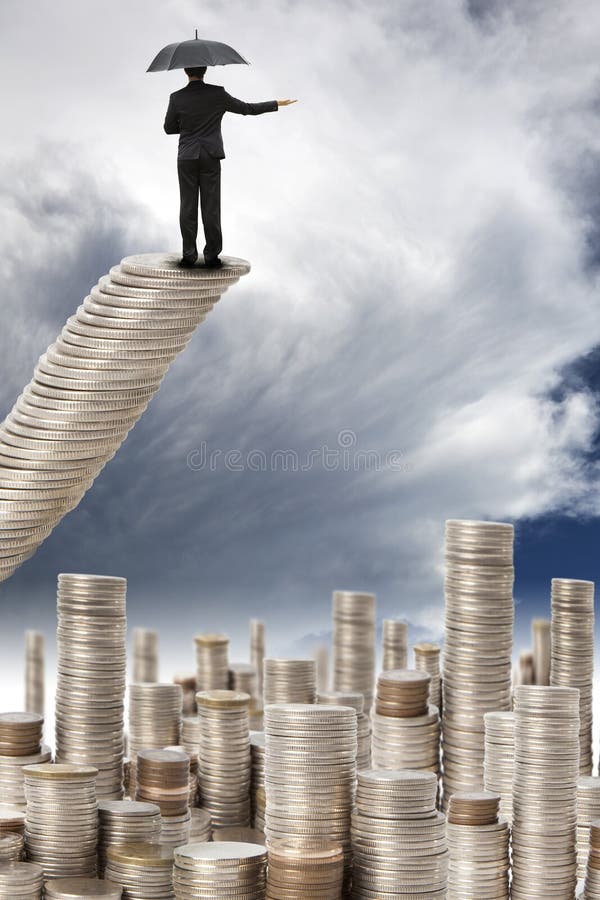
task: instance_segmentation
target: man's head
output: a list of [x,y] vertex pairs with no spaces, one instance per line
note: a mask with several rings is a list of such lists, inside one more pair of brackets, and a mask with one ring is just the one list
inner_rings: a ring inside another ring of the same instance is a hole
[[205,65],[200,67],[196,67],[184,68],[185,72],[191,80],[193,78],[198,79],[203,79],[207,68]]

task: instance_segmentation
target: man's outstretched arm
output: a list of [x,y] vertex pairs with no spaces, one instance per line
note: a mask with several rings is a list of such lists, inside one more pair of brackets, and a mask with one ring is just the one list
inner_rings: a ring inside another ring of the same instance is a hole
[[180,133],[179,117],[174,104],[173,99],[171,96],[169,103],[164,123],[164,131],[168,134],[176,134]]

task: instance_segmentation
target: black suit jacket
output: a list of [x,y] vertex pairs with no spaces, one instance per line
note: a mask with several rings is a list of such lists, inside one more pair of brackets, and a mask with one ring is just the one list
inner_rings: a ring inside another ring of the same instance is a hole
[[225,112],[231,112],[243,115],[255,115],[278,110],[278,102],[274,100],[258,103],[248,103],[235,98],[226,92],[223,86],[204,83],[200,80],[196,80],[170,95],[170,99],[163,128],[167,134],[180,134],[178,153],[178,159],[198,159],[201,148],[205,148],[211,156],[221,159],[225,158],[221,130],[221,120]]

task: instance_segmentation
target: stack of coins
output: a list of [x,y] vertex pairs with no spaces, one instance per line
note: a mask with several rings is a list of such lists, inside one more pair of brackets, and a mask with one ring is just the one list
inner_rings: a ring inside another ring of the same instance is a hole
[[93,767],[69,764],[43,764],[24,768],[25,791],[27,802],[25,836],[26,855],[28,859],[41,865],[47,878],[78,876],[95,876],[97,869],[98,815],[95,784],[98,770]]
[[520,652],[519,656],[518,669],[516,674],[515,683],[517,685],[531,685],[535,683],[534,670],[534,660],[533,653],[529,650]]
[[590,825],[590,841],[588,851],[588,859],[585,880],[585,885],[584,892],[581,896],[583,900],[598,900],[600,897],[600,821],[597,820]]
[[551,595],[552,618],[551,629],[551,663],[550,684],[557,686],[578,688],[580,693],[580,774],[589,776],[592,771],[592,703],[594,657],[594,582],[553,578],[552,582]]
[[51,753],[48,747],[41,745],[43,717],[36,713],[0,713],[0,802],[25,807],[23,768],[28,765],[44,763],[51,759]]
[[212,840],[212,820],[210,814],[205,810],[199,808],[191,809],[191,817],[189,843],[197,843]]
[[389,670],[381,673],[378,679],[376,706],[373,717],[372,764],[375,769],[427,769],[438,774],[440,759],[440,721],[437,708],[427,704],[430,679],[429,673],[410,670]]
[[6,833],[0,836],[0,863],[14,861],[18,861],[22,859],[24,855],[24,837],[22,834],[10,833]]
[[496,710],[511,710],[511,670],[514,612],[512,589],[514,579],[513,556],[514,530],[512,524],[461,520],[447,520],[446,525],[446,547],[445,601],[446,607],[443,679],[443,717],[444,803],[455,792],[479,788],[483,782],[484,742],[484,713]]
[[218,634],[202,634],[195,637],[197,671],[196,678],[197,690],[201,692],[215,690],[227,689],[229,680],[229,665],[228,661],[229,639],[226,635]]
[[42,893],[44,872],[41,866],[30,862],[9,862],[0,864],[0,899],[5,900],[40,900]]
[[79,878],[65,878],[47,882],[45,888],[45,900],[95,900],[95,898],[105,898],[105,900],[119,900],[123,896],[121,886],[97,879]]
[[241,826],[231,826],[229,827],[214,829],[212,836],[212,840],[216,842],[232,842],[253,843],[263,845],[267,844],[263,833],[251,827]]
[[486,790],[497,792],[500,796],[500,813],[511,825],[513,809],[514,745],[515,719],[513,712],[489,712],[484,715],[485,735],[484,786]]
[[120,801],[113,801],[101,800],[99,807],[98,873],[102,876],[106,867],[107,849],[110,845],[126,843],[159,843],[161,834],[161,818],[160,809],[156,804],[126,800]]
[[[197,758],[199,750],[201,730],[200,725],[200,719],[198,715],[186,716],[182,719],[181,737],[181,744],[190,757],[190,759]],[[194,706],[195,704],[195,696],[194,698]]]
[[316,699],[316,664],[314,659],[289,659],[265,658],[264,662],[263,681],[264,704],[291,703],[314,703]]
[[190,837],[192,817],[190,808],[186,812],[176,816],[162,817],[162,823],[160,841],[162,845],[174,847],[189,843]]
[[357,770],[371,768],[371,724],[369,718],[364,711],[364,696],[357,692],[341,692],[329,691],[318,693],[317,702],[322,704],[346,706],[354,708],[357,714]]
[[264,732],[254,732],[250,732],[251,758],[251,823],[254,828],[264,832],[265,822],[264,818],[265,814],[265,737]]
[[447,900],[462,900],[466,897],[475,897],[479,900],[509,900],[509,826],[505,818],[498,818],[500,796],[492,792],[484,792],[454,793],[449,802],[447,829],[449,860]]
[[533,657],[533,683],[541,685],[550,685],[551,656],[551,624],[550,620],[539,618],[534,618],[531,623],[532,633]]
[[0,806],[0,836],[7,833],[11,833],[24,834],[25,826],[25,812],[23,808],[15,805],[2,803]]
[[258,674],[254,665],[245,663],[231,663],[229,667],[229,689],[240,692],[247,693],[250,697],[249,715],[250,727],[254,730],[260,730],[262,727],[262,717],[263,713],[262,704],[262,700],[259,695]]
[[402,621],[391,619],[384,619],[382,627],[382,667],[384,671],[407,668],[408,654],[408,624]]
[[229,286],[250,270],[248,262],[227,256],[218,272],[206,268],[180,269],[176,255],[159,253],[125,258],[95,285],[47,352],[38,360],[33,377],[0,427],[0,465],[3,494],[3,527],[0,533],[0,581],[8,577],[38,546],[69,510],[74,508],[106,463],[111,459],[160,386],[171,362],[187,345],[195,330]]
[[124,701],[126,682],[126,579],[94,575],[62,574],[58,576],[58,676],[56,694],[56,762],[91,765],[98,769],[96,788],[98,798],[120,799],[123,795]]
[[577,796],[577,848],[578,878],[584,878],[586,873],[590,842],[590,830],[593,822],[600,820],[600,777],[594,776],[581,776],[578,781]]
[[311,847],[316,842],[330,842],[342,844],[347,865],[350,861],[350,818],[355,792],[357,740],[356,711],[349,707],[303,704],[265,706],[265,784],[266,800],[265,833],[269,844],[276,839],[294,840],[299,847]]
[[263,691],[263,666],[265,655],[265,625],[263,621],[256,619],[250,619],[250,661],[257,671],[258,683],[258,695],[261,699]]
[[141,843],[126,843],[107,847],[107,864],[105,872],[105,880],[122,886],[124,900],[176,900],[173,888],[173,848],[159,844]]
[[133,633],[133,679],[134,683],[157,682],[159,669],[158,652],[159,637],[157,631],[144,628],[134,628]]
[[333,596],[333,690],[344,692],[359,692],[363,694],[366,714],[370,713],[373,697],[375,677],[376,645],[376,599],[374,594],[342,591],[334,591]]
[[329,645],[321,643],[316,645],[313,651],[313,658],[315,659],[317,692],[324,692],[328,691],[330,687],[329,664]]
[[431,705],[436,706],[441,715],[442,709],[441,672],[440,665],[440,648],[438,644],[422,642],[413,646],[415,666],[416,670],[429,673],[431,677],[429,688],[429,701]]
[[142,683],[129,685],[129,744],[130,766],[130,796],[135,793],[137,752],[144,749],[162,749],[168,746],[180,745],[182,710],[182,688],[178,685],[167,683]]
[[174,854],[173,880],[176,900],[216,900],[262,900],[265,896],[267,852],[264,846],[250,843],[236,842],[221,842],[192,844],[177,848]]
[[25,633],[25,710],[44,716],[45,698],[44,635],[38,631],[28,629]]
[[226,690],[198,692],[196,699],[201,723],[201,737],[199,757],[199,783],[200,805],[210,813],[214,828],[235,825],[250,825],[250,788],[251,764],[248,714],[250,698],[248,694]]
[[313,848],[300,848],[294,843],[289,841],[275,840],[269,844],[268,855],[267,900],[312,900],[338,900],[342,895],[344,872],[344,852],[342,846],[338,844],[324,843]]
[[393,898],[445,898],[448,858],[445,815],[436,811],[437,779],[433,773],[413,771],[381,771],[367,770],[358,774],[356,807],[352,815],[352,847],[354,860],[352,896],[359,900]]
[[194,715],[196,711],[195,700],[195,696],[197,689],[195,675],[176,675],[173,680],[175,684],[181,685],[183,696],[183,704],[182,709],[184,716]]
[[183,745],[181,746],[175,746],[164,748],[167,750],[185,754],[189,762],[189,783],[188,806],[191,808],[198,805],[198,774],[199,762],[197,753],[189,754]]
[[513,866],[512,897],[516,900],[548,897],[548,884],[552,884],[552,897],[574,897],[576,881],[576,806],[579,769],[579,697],[577,689],[531,685],[517,687],[515,691],[515,765],[513,795],[513,819],[512,836]]
[[150,750],[139,751],[137,757],[137,773],[136,800],[154,803],[159,806],[163,818],[184,815],[188,809],[190,769],[190,759],[186,753],[173,750]]

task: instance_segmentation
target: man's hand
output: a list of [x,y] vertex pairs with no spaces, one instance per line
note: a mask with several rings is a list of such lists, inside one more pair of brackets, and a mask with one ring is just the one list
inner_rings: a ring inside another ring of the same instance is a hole
[[289,99],[286,99],[282,100],[278,100],[277,102],[279,107],[282,106],[286,106],[291,104],[297,102],[297,100]]

